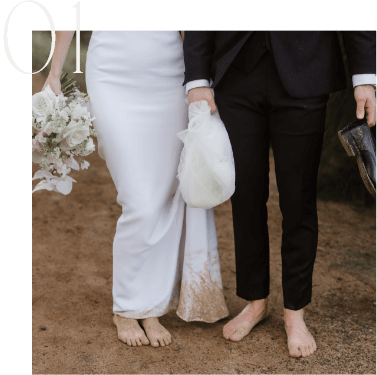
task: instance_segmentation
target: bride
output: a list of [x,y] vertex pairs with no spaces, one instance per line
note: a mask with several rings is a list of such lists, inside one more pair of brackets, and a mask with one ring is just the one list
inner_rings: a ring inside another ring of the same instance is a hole
[[[96,117],[94,126],[98,134],[99,153],[105,160],[117,190],[117,201],[123,211],[118,221],[113,246],[113,320],[118,332],[118,338],[130,346],[151,345],[155,347],[170,345],[171,336],[167,329],[160,324],[158,318],[173,309],[185,321],[214,322],[227,316],[228,312],[223,295],[215,224],[213,211],[187,207],[180,193],[177,172],[182,145],[176,134],[187,127],[188,119],[187,106],[185,102],[183,45],[180,33],[176,31],[93,31],[88,50],[85,73],[88,93],[90,97],[91,115]],[[49,85],[57,95],[60,91],[60,76],[74,32],[61,31],[56,33],[56,45],[49,74],[43,88]]]

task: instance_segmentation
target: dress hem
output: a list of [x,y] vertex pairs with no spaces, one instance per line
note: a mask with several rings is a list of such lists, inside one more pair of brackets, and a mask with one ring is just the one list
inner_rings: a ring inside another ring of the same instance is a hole
[[181,319],[187,322],[193,322],[198,321],[196,322],[214,323],[229,316],[229,311],[225,314],[218,317],[212,319],[198,318],[185,318],[181,316],[177,313],[177,308],[171,308],[167,310],[166,311],[159,314],[147,314],[140,317],[138,314],[130,314],[114,313],[112,314],[117,315],[126,318],[133,319],[137,319],[137,320],[150,318],[153,317],[158,318],[165,315],[169,312],[173,310],[175,310],[177,316]]

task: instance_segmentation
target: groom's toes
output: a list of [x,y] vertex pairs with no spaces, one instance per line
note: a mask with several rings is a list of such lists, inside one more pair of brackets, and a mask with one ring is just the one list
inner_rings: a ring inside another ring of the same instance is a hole
[[289,347],[289,352],[290,356],[298,358],[299,357],[301,357],[301,353],[298,347],[291,347],[290,349]]
[[306,349],[307,356],[311,356],[309,355],[313,354],[310,343],[306,348]]
[[226,327],[224,327],[222,332],[224,337],[227,338],[228,338],[228,329],[227,331]]
[[230,338],[233,333],[233,331],[228,331],[225,333],[223,333],[224,338],[228,339],[226,340],[230,339]]
[[236,341],[240,341],[244,336],[238,332],[236,331],[235,333],[230,336],[230,340],[236,342]]
[[302,357],[306,357],[310,354],[307,352],[307,348],[305,346],[301,346],[299,349],[301,353]]
[[313,354],[316,350],[317,348],[315,342],[313,342],[312,344],[311,342],[310,349],[310,354]]
[[237,331],[236,328],[229,326],[231,327],[224,327],[223,331],[223,335],[226,339],[230,339],[231,336]]
[[314,346],[311,344],[310,343],[309,350],[310,355],[312,355],[315,351]]

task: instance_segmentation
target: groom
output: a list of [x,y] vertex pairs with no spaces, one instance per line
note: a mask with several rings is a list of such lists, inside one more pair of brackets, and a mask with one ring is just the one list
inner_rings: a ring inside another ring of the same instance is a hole
[[[283,215],[282,258],[282,278],[284,302],[284,319],[290,355],[296,357],[311,355],[316,349],[316,344],[304,321],[304,308],[312,299],[312,277],[318,238],[318,227],[316,203],[317,175],[325,127],[326,107],[330,93],[346,88],[346,77],[337,33],[326,31],[285,31],[186,31],[184,40],[185,82],[189,103],[206,100],[214,112],[218,106],[219,113],[227,129],[233,149],[236,173],[236,190],[231,199],[232,205],[235,242],[237,277],[237,295],[249,302],[244,310],[224,327],[223,334],[226,339],[239,342],[259,322],[268,317],[269,273],[269,244],[266,203],[269,195],[269,148],[271,143],[274,156],[280,207]],[[368,124],[372,127],[375,123],[376,101],[375,97],[376,71],[376,33],[364,31],[342,32],[357,103],[357,118],[363,118],[366,112]],[[215,94],[215,101],[209,88],[210,81]]]

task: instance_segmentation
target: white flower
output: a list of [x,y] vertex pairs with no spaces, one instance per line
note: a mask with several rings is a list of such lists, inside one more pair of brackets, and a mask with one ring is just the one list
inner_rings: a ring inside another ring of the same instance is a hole
[[51,172],[39,170],[34,174],[34,178],[33,176],[32,180],[46,178],[48,180],[55,177],[50,173]]
[[68,172],[69,174],[70,169],[66,167],[68,166],[67,165],[62,163],[58,163],[55,165],[55,169],[56,168],[58,173],[62,175],[64,178]]
[[68,121],[69,117],[69,108],[67,107],[65,107],[59,111],[59,116],[66,121]]
[[65,195],[69,194],[71,192],[72,188],[72,182],[76,182],[74,179],[69,176],[65,176],[58,179],[57,178],[56,186],[54,189],[54,191],[61,193]]
[[[75,170],[79,170],[80,168],[78,163],[71,155],[71,157],[64,160],[65,165]],[[59,173],[61,173],[60,171]]]
[[43,171],[38,171],[35,175],[33,179],[40,178],[47,178],[39,182],[36,186],[34,190],[32,191],[33,193],[39,190],[45,189],[50,191],[52,190],[59,193],[66,195],[70,193],[72,189],[72,182],[77,182],[69,176],[62,176],[60,177],[54,176],[50,173],[46,171],[44,175],[41,173],[37,173]]
[[85,151],[86,155],[88,155],[95,151],[95,146],[93,142],[93,139],[91,138],[89,138],[89,140],[87,144],[86,143]]
[[97,137],[98,135],[96,130],[90,127],[90,135]]
[[81,167],[82,171],[84,169],[88,169],[88,168],[90,165],[90,163],[86,161],[82,160],[81,163]]
[[44,89],[46,90],[40,92],[33,95],[32,100],[32,109],[33,115],[37,121],[41,121],[47,116],[53,112],[56,106],[57,102],[57,97],[51,89],[49,85]]
[[53,190],[56,185],[56,180],[54,179],[50,180],[43,180],[38,183],[32,192],[33,193],[39,190],[45,189],[51,191]]
[[89,126],[78,121],[71,121],[65,128],[63,133],[63,137],[66,141],[69,148],[73,148],[77,145],[83,142],[89,135]]
[[44,143],[46,142],[46,138],[44,137],[42,132],[40,132],[36,135],[35,140],[38,141],[40,143]]
[[84,118],[88,116],[88,112],[86,107],[80,104],[77,104],[72,110],[71,115],[72,119],[80,119],[81,117],[85,117]]

